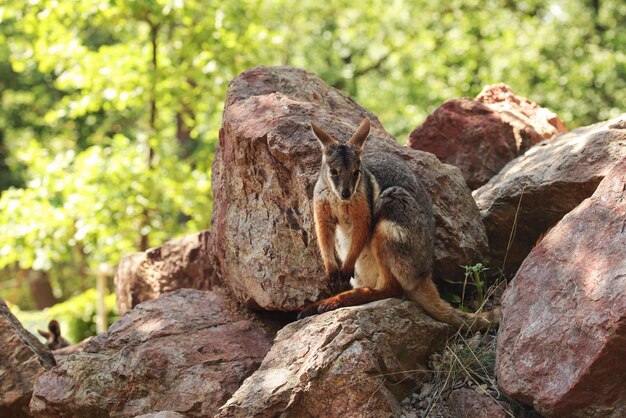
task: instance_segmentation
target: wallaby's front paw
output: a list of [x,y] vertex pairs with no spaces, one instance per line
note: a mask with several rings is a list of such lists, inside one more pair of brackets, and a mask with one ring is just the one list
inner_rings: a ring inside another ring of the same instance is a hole
[[318,302],[317,311],[319,314],[331,311],[339,308],[342,306],[339,298],[333,297]]
[[354,270],[347,270],[341,269],[340,272],[340,278],[342,281],[343,282],[348,284],[349,285],[350,285],[350,281],[354,276]]
[[352,275],[340,270],[337,271],[329,274],[328,281],[329,279],[329,285],[332,293],[337,294],[345,291],[351,289],[350,280]]
[[297,316],[297,320],[304,319],[304,318],[318,314],[318,308],[317,304],[311,304],[304,308],[299,312]]

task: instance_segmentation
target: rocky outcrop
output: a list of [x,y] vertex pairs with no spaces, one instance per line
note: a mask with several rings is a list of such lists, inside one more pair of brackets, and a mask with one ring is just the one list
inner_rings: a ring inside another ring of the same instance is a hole
[[[497,267],[503,266],[506,257],[505,272],[514,273],[536,243],[539,237],[581,202],[592,194],[601,180],[616,163],[626,158],[626,114],[618,118],[579,129],[536,145],[520,157],[507,164],[500,173],[476,191],[474,195],[487,230],[493,263]],[[515,231],[511,246],[507,249],[514,223]]]
[[466,388],[461,388],[451,392],[447,399],[447,404],[452,417],[465,418],[506,418],[511,416],[507,411],[504,404],[501,404],[490,396],[484,394],[480,394],[473,390]]
[[51,353],[36,337],[25,330],[21,324],[10,311],[4,300],[0,299],[0,416],[7,417],[23,417],[30,416],[28,412],[28,405],[32,394],[35,381],[41,374],[55,366],[55,361]]
[[475,100],[485,105],[495,112],[502,121],[512,127],[516,146],[519,151],[523,152],[535,144],[545,139],[552,138],[558,134],[568,132],[567,126],[555,113],[541,106],[524,97],[516,95],[508,85],[501,83],[485,87]]
[[517,96],[505,83],[488,86],[474,99],[465,98],[449,100],[434,111],[421,126],[417,127],[409,136],[408,146],[414,149],[432,152],[442,161],[460,168],[469,187],[474,190],[484,184],[501,170],[508,162],[525,152],[533,145],[544,139],[553,137],[557,134],[567,132],[565,124],[552,112],[523,97]]
[[201,290],[209,290],[218,283],[213,267],[213,250],[210,230],[166,242],[160,246],[124,257],[118,265],[115,277],[116,292],[118,309],[121,315],[125,313],[141,302],[153,299],[164,293],[183,288],[189,288]]
[[324,282],[324,273],[313,226],[312,195],[321,160],[321,149],[310,128],[311,120],[339,139],[346,140],[365,116],[372,120],[372,132],[365,146],[365,153],[393,153],[400,156],[425,184],[432,198],[436,220],[435,276],[447,279],[462,276],[463,270],[458,266],[484,260],[486,252],[486,239],[477,209],[458,169],[440,163],[434,155],[400,146],[382,127],[375,115],[358,105],[349,97],[324,83],[317,77],[302,70],[286,67],[257,67],[242,74],[230,84],[213,172],[212,183],[214,198],[213,229],[217,267],[223,280],[247,306],[286,311],[295,310],[329,292]]
[[468,98],[448,100],[437,108],[432,114],[428,116],[424,123],[411,132],[407,145],[412,148],[431,152],[444,162],[459,167],[469,187],[475,189],[485,183],[492,177],[509,161],[516,157],[518,153],[515,147],[513,130],[511,126],[501,121],[496,113],[483,104]]
[[387,299],[365,305],[342,309],[292,323],[279,331],[274,345],[259,368],[222,408],[219,417],[328,417],[332,416],[361,417],[399,416],[400,402],[423,376],[430,353],[443,347],[448,330],[447,326],[433,320],[422,312],[414,303],[397,299]]
[[556,417],[626,417],[626,275],[626,160],[622,160],[606,177],[593,195],[564,217],[529,255],[503,296],[503,318],[498,339],[497,362],[498,383],[504,392],[523,403],[532,404],[542,415]]
[[145,414],[135,417],[136,418],[185,418],[185,416],[181,414],[171,411],[161,411],[161,412]]
[[140,304],[110,327],[109,331],[90,340],[82,352],[69,356],[57,367],[40,377],[36,383],[30,407],[33,414],[38,417],[75,416],[102,416],[131,417],[152,412],[169,411],[180,413],[188,417],[212,416],[217,410],[258,366],[272,345],[273,331],[248,313],[243,311],[221,290],[207,292],[184,289],[162,295],[157,299]]

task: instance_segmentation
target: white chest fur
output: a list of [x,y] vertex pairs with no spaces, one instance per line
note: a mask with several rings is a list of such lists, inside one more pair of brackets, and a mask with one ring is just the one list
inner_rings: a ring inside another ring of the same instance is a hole
[[[367,287],[376,288],[378,283],[379,275],[378,268],[368,242],[363,249],[358,258],[355,267],[355,276],[352,280],[351,283],[354,288],[361,287]],[[342,261],[346,258],[349,251],[352,239],[352,224],[346,210],[344,218],[337,216],[338,222],[336,232],[335,242],[337,253]]]

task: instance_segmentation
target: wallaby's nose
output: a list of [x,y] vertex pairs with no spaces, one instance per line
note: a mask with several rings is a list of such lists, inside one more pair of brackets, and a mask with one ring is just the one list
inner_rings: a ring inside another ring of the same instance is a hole
[[345,190],[345,189],[341,191],[341,196],[343,200],[348,200],[350,198],[351,194],[349,190]]

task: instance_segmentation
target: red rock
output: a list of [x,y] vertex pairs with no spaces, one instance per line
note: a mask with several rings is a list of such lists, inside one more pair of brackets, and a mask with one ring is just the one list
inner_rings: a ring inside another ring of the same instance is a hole
[[365,146],[365,152],[388,152],[398,154],[421,179],[431,194],[436,219],[435,276],[448,279],[463,276],[463,270],[458,266],[484,260],[486,252],[486,238],[475,204],[458,169],[440,163],[432,154],[417,151],[401,146],[384,130],[376,117],[343,93],[327,85],[317,77],[302,70],[286,67],[258,67],[243,73],[230,84],[224,112],[224,118],[212,174],[214,199],[213,228],[217,265],[221,278],[247,306],[286,311],[296,310],[330,292],[324,283],[324,273],[313,226],[312,199],[313,188],[318,176],[321,158],[321,149],[310,128],[311,120],[339,139],[347,139],[366,115],[372,120],[372,132]]
[[409,135],[408,147],[434,153],[443,162],[454,165],[460,168],[467,183],[472,190],[478,188],[499,172],[505,164],[521,154],[540,141],[568,131],[566,126],[555,114],[523,97],[517,96],[505,83],[488,86],[473,100],[465,98],[449,100],[443,104]]
[[441,161],[460,168],[469,187],[473,190],[485,183],[499,171],[506,163],[518,155],[513,140],[513,129],[498,118],[497,114],[484,105],[471,99],[454,99],[444,103],[431,114],[422,125],[411,132],[407,146],[435,154]]
[[124,257],[118,265],[115,278],[117,303],[120,314],[124,314],[138,304],[145,301],[157,298],[161,294],[183,288],[189,288],[201,290],[209,290],[219,283],[213,268],[213,249],[210,231],[203,231],[185,237],[169,241],[158,247]]
[[162,294],[159,298],[138,305],[110,327],[107,333],[96,336],[86,343],[84,351],[70,355],[57,367],[42,375],[36,382],[30,408],[33,415],[39,417],[78,416],[102,416],[131,417],[152,412],[165,411],[176,412],[188,417],[211,417],[259,365],[271,346],[274,332],[248,312],[243,311],[220,289],[208,292],[188,289]]
[[[538,144],[521,156],[507,164],[498,175],[473,193],[488,233],[492,261],[494,266],[502,269],[507,273],[515,273],[522,262],[542,235],[582,201],[592,195],[600,181],[617,162],[626,159],[626,129],[619,128],[620,121],[626,120],[626,114],[615,119],[575,130],[551,140]],[[507,254],[508,241],[517,216],[515,235]]]
[[523,403],[532,404],[539,413],[551,417],[626,417],[626,160],[621,160],[603,180],[591,198],[586,200],[563,218],[532,251],[505,292],[502,303],[503,315],[497,346],[497,369],[498,383],[505,393]]
[[447,399],[447,404],[453,417],[456,418],[506,418],[510,416],[505,408],[504,404],[500,404],[494,399],[485,394],[480,394],[473,390],[466,388],[462,388],[451,392]]
[[35,381],[41,374],[55,366],[55,361],[50,351],[33,335],[27,331],[10,311],[4,300],[0,299],[0,417],[29,417],[28,404],[31,398]]
[[551,138],[558,134],[568,132],[567,126],[555,113],[546,108],[542,107],[526,98],[516,95],[508,85],[501,83],[487,86],[483,90],[474,100],[484,104],[496,113],[501,120],[512,127],[515,135],[515,142],[518,152],[523,152],[535,144],[545,139]]
[[426,316],[414,303],[397,299],[388,299],[359,306],[345,308],[289,324],[278,333],[275,343],[258,370],[250,376],[233,396],[221,409],[218,418],[235,417],[375,417],[400,416],[400,402],[426,375],[425,371],[429,354],[444,347],[449,327]]

